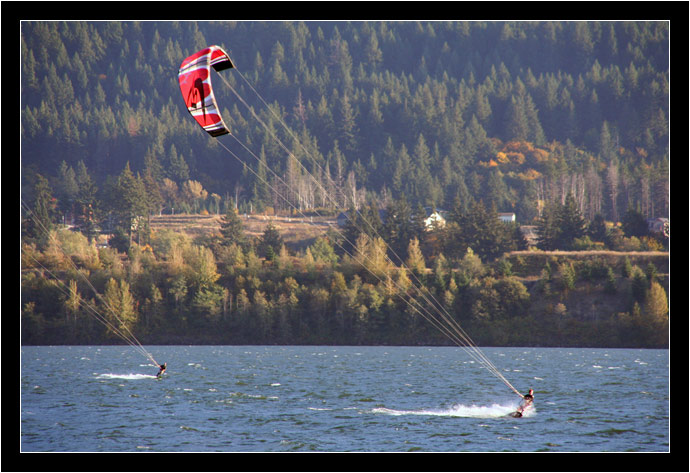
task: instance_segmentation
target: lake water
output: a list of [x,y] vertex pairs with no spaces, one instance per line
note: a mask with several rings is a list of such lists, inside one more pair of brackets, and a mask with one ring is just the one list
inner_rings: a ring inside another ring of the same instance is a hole
[[443,347],[196,346],[146,347],[159,362],[167,362],[169,368],[161,380],[154,379],[157,371],[140,353],[129,347],[21,347],[20,446],[22,452],[540,452],[667,452],[670,448],[669,350],[514,348],[487,348],[481,349],[520,391],[535,390],[535,410],[528,416],[518,419],[507,416],[521,401],[510,389],[469,357],[462,349]]

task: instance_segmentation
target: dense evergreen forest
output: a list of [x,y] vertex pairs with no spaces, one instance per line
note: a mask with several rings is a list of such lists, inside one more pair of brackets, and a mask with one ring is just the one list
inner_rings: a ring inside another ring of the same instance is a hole
[[[97,308],[115,307],[135,332],[152,343],[444,343],[444,339],[404,304],[413,273],[483,343],[576,344],[622,346],[665,346],[668,323],[666,264],[657,260],[634,263],[628,258],[548,261],[533,280],[519,271],[525,261],[505,258],[506,252],[527,249],[518,224],[499,224],[497,212],[513,212],[519,224],[536,226],[541,250],[667,251],[669,237],[648,231],[647,219],[669,216],[669,22],[22,22],[21,35],[22,254],[22,334],[24,343],[85,343],[110,339],[107,331],[87,316],[84,301]],[[181,60],[211,43],[224,47],[237,67],[213,81],[216,97],[233,135],[212,139],[187,114],[176,80]],[[272,226],[257,240],[243,234],[238,214],[314,212],[332,216],[348,208],[377,230],[367,241],[353,223],[345,228],[346,238],[330,233],[291,255]],[[151,231],[149,217],[162,213],[224,214],[220,234],[193,240],[186,235]],[[422,223],[424,208],[447,209],[447,226],[427,232]],[[585,293],[601,303],[584,318],[575,299]],[[349,252],[374,260],[374,272],[363,270]],[[107,249],[95,245],[100,232],[111,234]],[[393,264],[377,260],[381,251],[390,253]],[[392,246],[381,250],[378,233]],[[95,300],[92,288],[110,303]],[[405,261],[409,272],[395,265]]]
[[[110,176],[121,174],[127,162],[134,173],[149,170],[159,185],[182,187],[187,180],[197,181],[209,193],[261,206],[287,204],[269,196],[246,170],[200,131],[185,111],[177,83],[177,68],[185,57],[212,43],[226,48],[238,70],[287,123],[300,144],[277,125],[274,115],[255,101],[256,112],[310,170],[312,159],[328,170],[336,183],[355,185],[360,192],[397,198],[404,194],[409,201],[450,210],[456,197],[464,204],[479,196],[502,212],[514,212],[524,225],[538,217],[541,202],[562,201],[572,191],[587,219],[599,214],[617,222],[629,207],[639,210],[645,217],[668,217],[669,129],[669,26],[667,22],[428,22],[199,23],[193,22],[31,22],[22,24],[22,159],[28,191],[35,172],[58,179],[62,162],[75,170],[81,161],[100,189]],[[232,131],[282,177],[292,173],[285,152],[234,95],[217,80],[217,98]],[[242,97],[255,97],[248,85],[230,71],[226,76]],[[252,157],[246,156],[247,166],[261,168]],[[174,207],[174,196],[165,195],[168,207]]]

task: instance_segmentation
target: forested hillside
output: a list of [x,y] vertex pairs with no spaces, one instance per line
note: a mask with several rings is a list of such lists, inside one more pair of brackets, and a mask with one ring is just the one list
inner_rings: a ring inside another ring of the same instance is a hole
[[[417,308],[418,299],[432,297],[431,309],[468,330],[477,344],[668,347],[669,149],[669,23],[619,22],[27,22],[21,24],[22,343],[115,343],[119,332],[133,333],[145,343],[428,344],[450,343]],[[225,48],[237,68],[212,74],[215,95],[231,134],[212,139],[187,113],[178,83],[178,68],[184,59],[212,43]],[[293,247],[271,222],[249,236],[246,223],[250,213],[253,218],[317,219],[323,226]],[[175,217],[182,213],[187,221],[212,213],[213,229],[193,234],[150,224],[153,216]],[[536,251],[526,251],[525,225],[534,231]],[[444,210],[442,223],[430,225],[426,220],[435,208]],[[502,223],[498,213],[515,214],[516,221]],[[326,228],[347,210],[349,220]]]
[[[65,174],[88,174],[105,202],[108,178],[122,173],[128,163],[133,173],[149,173],[158,192],[157,209],[198,211],[236,197],[242,208],[289,207],[198,128],[186,112],[177,83],[177,69],[184,58],[211,43],[225,47],[238,68],[223,75],[242,97],[246,97],[257,114],[310,170],[316,160],[342,188],[354,189],[358,206],[366,200],[407,197],[410,202],[450,209],[457,197],[464,209],[476,198],[502,212],[515,212],[520,223],[529,224],[541,213],[544,202],[563,201],[569,192],[575,196],[580,210],[589,220],[598,214],[617,222],[629,207],[648,217],[668,217],[669,132],[669,26],[667,22],[622,22],[264,22],[28,22],[22,24],[22,153],[24,193],[32,193],[37,172],[53,182],[58,193],[67,194]],[[217,98],[231,131],[277,174],[298,185],[303,179],[270,133],[220,80],[215,82]],[[294,133],[287,134],[247,84],[251,84]],[[260,171],[259,163],[245,152],[246,165]],[[299,206],[321,206],[317,194]],[[241,154],[243,149],[226,136],[224,140]]]

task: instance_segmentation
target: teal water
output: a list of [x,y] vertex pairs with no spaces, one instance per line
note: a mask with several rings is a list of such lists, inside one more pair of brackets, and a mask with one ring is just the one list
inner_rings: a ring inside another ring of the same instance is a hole
[[21,452],[667,452],[670,448],[669,350],[514,348],[487,348],[481,349],[520,391],[535,390],[535,411],[519,420],[507,416],[521,399],[460,349],[445,347],[192,346],[147,347],[159,362],[167,361],[168,369],[162,380],[155,379],[156,368],[131,347],[21,347],[20,444]]

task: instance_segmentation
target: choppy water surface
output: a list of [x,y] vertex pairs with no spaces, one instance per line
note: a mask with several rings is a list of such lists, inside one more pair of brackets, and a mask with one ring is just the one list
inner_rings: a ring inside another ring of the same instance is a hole
[[128,347],[22,347],[20,444],[22,452],[256,452],[406,452],[410,451],[447,452],[664,452],[669,450],[669,359],[667,350],[488,348],[482,350],[519,390],[535,389],[535,411],[519,420],[507,416],[521,399],[458,348],[407,347],[209,347],[168,346],[148,347],[158,361],[168,363],[168,370],[161,381],[154,378],[157,370],[139,353]]

